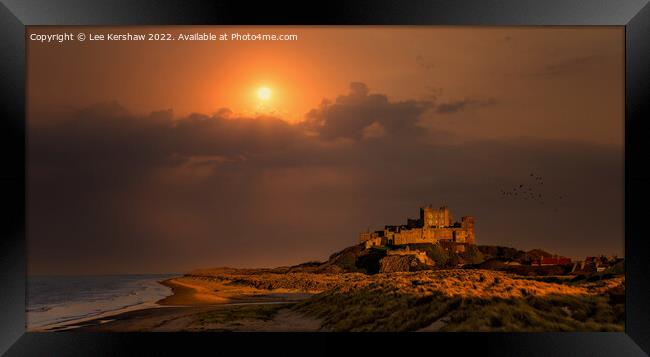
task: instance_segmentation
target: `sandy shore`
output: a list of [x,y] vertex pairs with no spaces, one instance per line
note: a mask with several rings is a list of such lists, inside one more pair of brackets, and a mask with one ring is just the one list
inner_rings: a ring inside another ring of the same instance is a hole
[[220,268],[212,270],[195,271],[185,276],[160,282],[172,290],[172,295],[157,302],[154,306],[60,326],[51,330],[74,329],[86,331],[338,331],[624,331],[624,276],[611,277],[603,280],[572,283],[547,282],[496,271],[455,269],[366,275],[357,273],[325,274]]
[[284,331],[316,331],[320,329],[320,320],[306,317],[289,309],[287,304],[263,303],[254,303],[252,304],[226,304],[218,306],[201,306],[156,308],[134,311],[121,314],[108,319],[102,319],[92,320],[80,326],[75,330],[86,332],[162,332],[185,331],[239,331],[243,332]]
[[172,305],[180,305],[191,306],[200,305],[223,304],[228,303],[228,298],[211,291],[208,288],[179,279],[171,279],[160,282],[163,285],[169,287],[172,291],[172,295],[158,301],[157,304],[169,306]]
[[139,308],[98,316],[83,320],[49,326],[46,331],[62,331],[66,330],[115,332],[144,331],[314,331],[320,329],[320,321],[305,317],[290,310],[290,305],[307,298],[313,294],[287,289],[259,289],[225,282],[198,280],[194,278],[180,277],[159,282],[172,290],[172,295],[156,302]]

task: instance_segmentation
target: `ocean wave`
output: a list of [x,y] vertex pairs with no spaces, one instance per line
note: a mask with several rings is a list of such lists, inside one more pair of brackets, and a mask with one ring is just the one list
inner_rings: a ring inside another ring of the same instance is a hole
[[35,278],[30,288],[30,278],[28,278],[28,289],[27,324],[30,329],[82,319],[143,304],[154,302],[171,295],[171,290],[158,282],[172,276],[157,276],[139,276],[61,277]]

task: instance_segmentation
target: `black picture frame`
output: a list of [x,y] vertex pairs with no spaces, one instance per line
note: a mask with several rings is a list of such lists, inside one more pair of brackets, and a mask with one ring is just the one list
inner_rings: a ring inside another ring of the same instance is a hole
[[[0,198],[3,213],[0,217],[0,352],[11,356],[124,355],[145,355],[188,354],[193,350],[226,355],[259,353],[287,355],[381,353],[413,353],[492,354],[504,356],[641,356],[650,353],[650,259],[645,224],[650,198],[650,170],[645,159],[650,140],[644,138],[650,127],[650,7],[647,0],[583,0],[531,0],[395,1],[331,0],[319,2],[184,1],[162,0],[130,1],[82,0],[0,0]],[[25,161],[26,140],[25,115],[25,26],[38,25],[180,25],[184,24],[219,25],[462,25],[485,26],[524,25],[548,26],[563,25],[625,26],[625,240],[626,276],[626,324],[624,333],[457,333],[391,334],[273,333],[81,333],[77,332],[35,333],[25,331],[26,264]]]

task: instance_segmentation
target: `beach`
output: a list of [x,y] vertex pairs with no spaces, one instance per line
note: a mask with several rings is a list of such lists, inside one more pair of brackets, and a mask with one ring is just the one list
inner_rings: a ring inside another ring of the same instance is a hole
[[182,274],[132,274],[130,275],[33,276],[28,279],[27,326],[29,331],[44,331],[65,328],[94,319],[98,319],[122,313],[160,306],[156,302],[172,294],[172,289],[159,282],[180,276]]
[[321,327],[317,319],[309,318],[290,310],[289,306],[314,294],[296,289],[261,289],[246,285],[233,284],[229,281],[214,280],[197,277],[179,277],[159,282],[172,290],[172,295],[148,304],[112,312],[91,318],[77,320],[48,326],[40,331],[64,331],[68,330],[85,331],[124,332],[147,331],[315,331]]
[[418,331],[426,332],[443,331],[624,331],[624,325],[624,276],[616,276],[600,280],[572,283],[565,279],[558,282],[548,282],[541,278],[530,278],[496,271],[457,269],[388,273],[369,275],[358,273],[309,273],[258,269],[213,269],[197,271],[159,282],[172,290],[172,294],[146,307],[62,325],[49,330],[104,331],[108,332],[167,331]]

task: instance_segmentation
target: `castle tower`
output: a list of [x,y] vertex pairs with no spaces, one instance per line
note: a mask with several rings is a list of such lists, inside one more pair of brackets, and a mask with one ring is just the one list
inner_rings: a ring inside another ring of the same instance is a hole
[[467,243],[475,244],[475,234],[474,230],[475,220],[473,216],[465,216],[461,218],[461,228],[466,229],[467,231]]
[[430,205],[420,208],[420,220],[423,222],[423,226],[428,228],[435,227],[447,227],[451,226],[451,216],[448,207],[444,206],[439,208],[434,208]]

